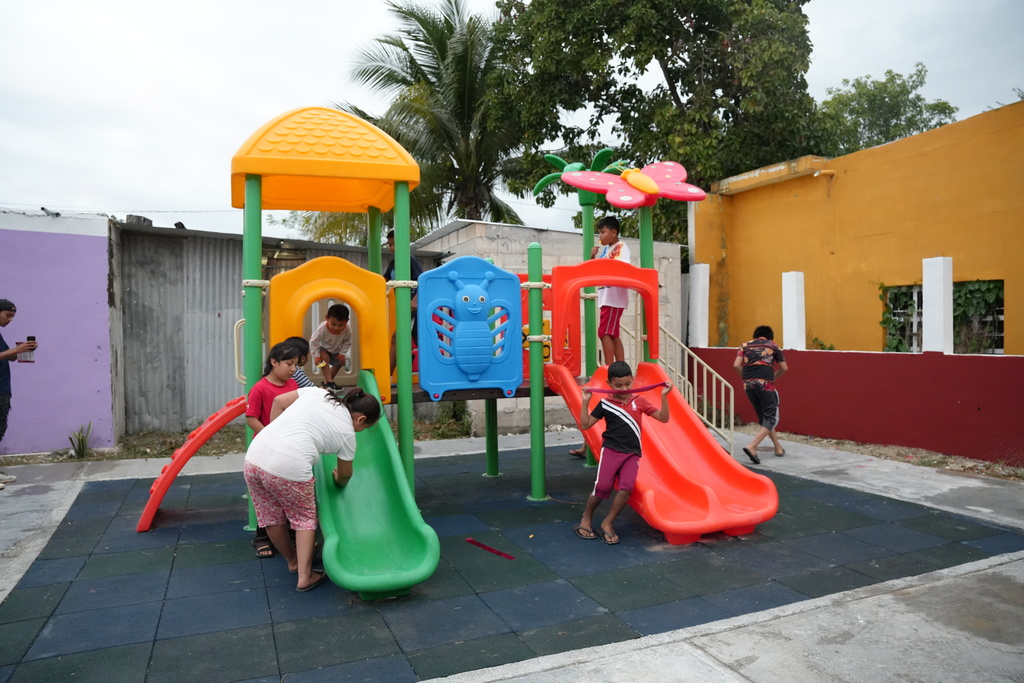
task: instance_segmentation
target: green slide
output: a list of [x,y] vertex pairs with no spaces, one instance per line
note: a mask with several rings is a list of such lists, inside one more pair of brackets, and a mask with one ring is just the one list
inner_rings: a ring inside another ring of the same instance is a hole
[[[357,592],[364,601],[408,594],[411,587],[428,579],[438,567],[440,552],[439,541],[435,531],[423,521],[407,481],[395,440],[387,421],[382,419],[375,426],[358,433],[353,477],[344,488],[336,487],[332,473],[337,461],[335,454],[324,454],[314,466],[319,521],[324,539],[323,562],[329,578],[338,586]],[[359,376],[359,386],[371,395],[380,396],[372,372],[363,370]]]

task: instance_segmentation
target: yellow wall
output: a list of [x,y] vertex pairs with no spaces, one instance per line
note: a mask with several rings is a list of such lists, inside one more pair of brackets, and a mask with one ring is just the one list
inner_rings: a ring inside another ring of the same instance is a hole
[[[878,286],[921,284],[923,258],[942,256],[953,258],[953,281],[1003,279],[1005,300],[1005,353],[1024,354],[1024,101],[902,140],[830,160],[806,158],[717,183],[719,191],[696,206],[694,262],[710,264],[711,279],[709,344],[732,347],[748,339],[756,324],[770,324],[782,338],[781,274],[788,271],[804,272],[807,342],[816,337],[838,349],[880,351],[884,342]],[[834,170],[836,175],[813,177],[814,167]]]

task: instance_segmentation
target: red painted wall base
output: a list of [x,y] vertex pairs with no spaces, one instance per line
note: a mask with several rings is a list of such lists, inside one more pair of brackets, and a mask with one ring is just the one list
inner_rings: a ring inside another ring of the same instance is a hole
[[[900,445],[1024,467],[1024,433],[1021,398],[1024,393],[1024,356],[947,355],[933,352],[919,354],[789,350],[784,352],[791,371],[777,383],[781,402],[781,431],[867,443]],[[736,348],[703,348],[692,350],[735,387],[737,416],[748,423],[756,419],[733,365]]]

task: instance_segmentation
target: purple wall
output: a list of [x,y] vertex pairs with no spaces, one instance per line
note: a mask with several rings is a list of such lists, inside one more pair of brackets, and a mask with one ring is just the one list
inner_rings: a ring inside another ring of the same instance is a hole
[[0,297],[12,300],[19,309],[14,321],[0,331],[10,346],[34,334],[39,344],[33,364],[11,362],[13,400],[8,431],[0,446],[0,454],[43,452],[69,448],[68,435],[92,421],[93,427],[90,448],[115,446],[111,386],[111,358],[107,285],[108,279],[108,244],[105,218],[91,217],[70,224],[85,233],[97,233],[102,226],[103,234],[63,234],[59,232],[6,229],[12,222],[53,231],[52,221],[36,217],[6,214],[0,224]]

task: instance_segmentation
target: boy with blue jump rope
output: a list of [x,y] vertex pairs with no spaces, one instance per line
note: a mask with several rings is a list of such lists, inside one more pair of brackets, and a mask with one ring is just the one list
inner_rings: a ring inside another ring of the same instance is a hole
[[[582,403],[580,425],[582,431],[591,428],[601,419],[606,420],[595,486],[587,502],[580,523],[574,526],[575,533],[580,539],[590,540],[600,537],[606,544],[613,545],[621,541],[613,528],[614,521],[627,504],[636,480],[641,452],[641,416],[645,414],[663,423],[669,421],[669,404],[666,397],[673,387],[671,382],[664,382],[661,407],[657,409],[642,396],[636,395],[632,392],[633,374],[628,364],[618,360],[609,366],[607,376],[611,390],[592,390],[588,385],[581,388]],[[611,496],[617,478],[617,489],[609,511],[598,529],[593,528],[592,518],[601,502]],[[595,391],[608,394],[588,414],[587,410],[592,395]],[[639,388],[645,390],[653,387]]]

